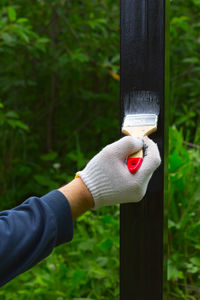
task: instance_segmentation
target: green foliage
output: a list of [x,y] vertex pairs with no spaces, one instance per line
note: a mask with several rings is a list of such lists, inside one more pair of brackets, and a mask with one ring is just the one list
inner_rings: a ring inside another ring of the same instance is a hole
[[[72,1],[62,0],[26,2],[22,0],[14,1],[0,0],[0,137],[1,141],[0,154],[0,201],[2,210],[13,207],[32,195],[42,195],[72,179],[76,171],[82,168],[93,155],[108,143],[119,137],[119,2],[111,0],[97,1]],[[200,40],[199,36],[200,22],[200,0],[171,0],[171,91],[170,118],[171,122],[170,137],[169,178],[169,264],[168,268],[169,290],[169,300],[199,300],[200,240],[199,186],[200,178],[200,100],[200,66]],[[119,207],[109,207],[96,212],[88,212],[75,222],[73,242],[56,248],[52,255],[26,273],[19,276],[0,290],[0,299],[52,299],[65,300],[119,299]]]
[[[3,142],[0,151],[0,181],[4,183],[1,187],[1,210],[18,204],[28,197],[34,195],[41,195],[65,183],[73,178],[76,171],[83,167],[90,158],[103,146],[117,138],[119,133],[119,5],[112,0],[102,1],[93,1],[83,5],[78,1],[53,1],[49,3],[42,1],[36,1],[28,5],[23,1],[18,1],[13,5],[5,3],[0,8],[0,110],[0,134]],[[74,230],[75,235],[72,243],[57,248],[51,256],[29,271],[13,280],[0,291],[0,299],[88,299],[105,299],[118,298],[119,294],[119,234],[118,229],[119,207],[104,208],[101,212],[89,212],[77,220]]]
[[170,146],[169,169],[169,218],[168,222],[169,232],[169,244],[168,277],[170,281],[170,294],[176,298],[172,299],[198,299],[198,290],[195,286],[200,280],[200,231],[200,221],[199,202],[200,188],[199,184],[200,180],[200,150],[188,149],[183,144],[183,133],[174,127],[170,128]]
[[[73,178],[75,171],[82,168],[88,160],[97,150],[107,143],[118,137],[119,121],[119,88],[119,82],[112,76],[118,76],[119,66],[119,55],[118,51],[119,39],[119,6],[109,0],[100,4],[97,0],[82,6],[79,2],[61,1],[56,1],[49,3],[42,1],[36,1],[30,5],[23,5],[23,1],[18,1],[13,5],[6,6],[7,2],[0,7],[0,101],[4,107],[0,112],[0,124],[4,121],[4,126],[0,133],[3,146],[0,150],[0,159],[1,165],[0,176],[5,179],[1,191],[3,199],[1,209],[7,208],[19,203],[28,196],[46,194],[47,188],[51,189]],[[51,153],[56,153],[57,157],[47,158]],[[11,111],[16,115],[5,115]],[[43,159],[45,155],[47,159]]]
[[200,251],[200,223],[199,200],[200,190],[199,186],[200,178],[200,124],[199,120],[200,112],[200,103],[199,99],[200,91],[200,59],[199,55],[200,51],[200,43],[199,34],[200,24],[199,20],[200,16],[200,2],[196,0],[187,0],[183,2],[179,1],[171,1],[171,44],[170,48],[171,52],[171,101],[170,112],[171,124],[176,125],[177,129],[173,126],[170,131],[169,183],[169,264],[168,271],[170,299],[200,299],[199,295],[200,269],[199,263]]
[[73,241],[67,245],[61,246],[54,250],[53,254],[38,265],[29,271],[15,279],[0,290],[0,299],[10,300],[15,298],[20,299],[36,299],[40,300],[46,299],[50,300],[59,299],[106,299],[119,299],[119,278],[118,274],[119,262],[119,233],[118,229],[119,207],[105,208],[101,213],[88,212],[76,221],[74,231],[75,232]]
[[199,98],[200,92],[200,59],[199,55],[200,49],[200,38],[199,34],[200,28],[200,5],[198,0],[185,0],[184,2],[179,0],[174,1],[172,0],[171,5],[171,81],[171,122],[183,127],[184,136],[185,136],[187,140],[191,140],[199,144],[200,142],[200,130],[199,126],[200,104]]

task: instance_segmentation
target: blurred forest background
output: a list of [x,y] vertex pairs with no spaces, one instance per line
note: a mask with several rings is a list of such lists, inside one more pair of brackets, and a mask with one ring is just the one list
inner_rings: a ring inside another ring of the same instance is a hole
[[[4,210],[17,205],[33,194],[40,196],[72,179],[76,170],[82,168],[91,157],[104,146],[119,137],[119,78],[119,28],[119,1],[109,0],[80,1],[74,0],[30,1],[18,0],[14,1],[0,0],[0,137],[1,141],[0,154],[0,209]],[[170,47],[171,65],[171,83],[169,158],[169,258],[168,262],[169,300],[183,299],[200,300],[200,136],[200,0],[171,0],[171,43]],[[88,212],[75,222],[74,239],[70,244],[58,247],[51,256],[29,271],[12,281],[0,290],[0,299],[6,300],[13,299],[61,300],[68,299],[119,299],[119,207],[115,206],[94,212]]]

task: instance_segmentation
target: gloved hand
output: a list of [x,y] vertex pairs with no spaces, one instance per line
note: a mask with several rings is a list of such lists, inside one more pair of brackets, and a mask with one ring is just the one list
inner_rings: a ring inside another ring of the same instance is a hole
[[154,171],[157,169],[161,162],[159,151],[157,145],[147,137],[144,138],[145,149],[145,155],[141,166],[137,172],[134,175],[130,173],[124,160],[129,155],[139,151],[144,146],[143,141],[129,136],[122,138],[118,141],[107,146],[95,156],[89,162],[83,170],[77,173],[81,178],[91,193],[95,203],[95,209],[105,206],[119,203],[136,202],[140,201],[145,195],[149,181]]

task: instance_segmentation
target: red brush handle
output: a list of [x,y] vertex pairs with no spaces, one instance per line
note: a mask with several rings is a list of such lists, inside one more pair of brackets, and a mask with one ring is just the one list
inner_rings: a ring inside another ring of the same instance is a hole
[[143,159],[142,157],[129,157],[127,160],[127,166],[130,172],[130,173],[135,174],[140,167],[142,163]]

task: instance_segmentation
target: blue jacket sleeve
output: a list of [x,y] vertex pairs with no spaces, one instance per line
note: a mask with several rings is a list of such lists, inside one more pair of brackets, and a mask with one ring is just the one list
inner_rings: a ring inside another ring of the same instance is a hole
[[0,212],[0,287],[19,274],[24,272],[33,266],[51,253],[54,247],[63,243],[71,241],[73,236],[73,223],[70,205],[65,197],[61,192],[55,190],[40,198],[36,197],[30,198],[20,205],[10,210]]

